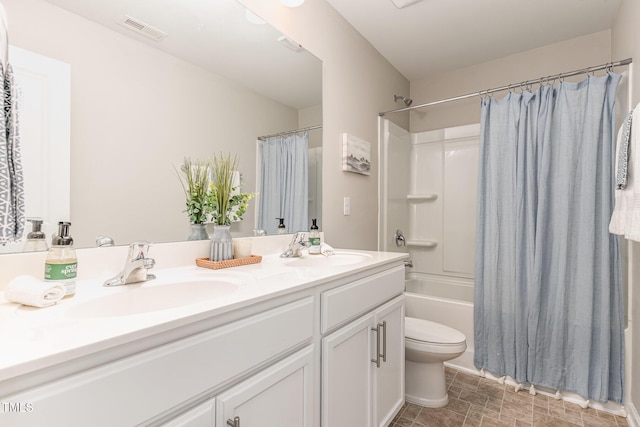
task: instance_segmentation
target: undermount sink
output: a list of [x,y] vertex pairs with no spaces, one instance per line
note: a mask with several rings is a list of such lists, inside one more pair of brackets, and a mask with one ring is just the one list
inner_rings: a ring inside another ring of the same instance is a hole
[[235,293],[244,282],[235,278],[198,278],[168,283],[154,280],[117,287],[117,293],[105,295],[70,307],[67,311],[69,315],[79,317],[103,317],[132,315],[164,310],[197,303],[214,298],[220,298]]
[[285,265],[293,267],[314,267],[321,268],[326,267],[350,265],[363,262],[364,262],[373,258],[370,254],[355,252],[341,251],[337,251],[332,255],[327,256],[321,255],[310,255],[306,254],[302,257],[290,258],[286,259]]

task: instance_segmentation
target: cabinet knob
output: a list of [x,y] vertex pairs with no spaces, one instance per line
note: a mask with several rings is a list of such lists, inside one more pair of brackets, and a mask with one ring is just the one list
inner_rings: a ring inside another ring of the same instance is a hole
[[237,415],[232,421],[232,419],[228,419],[226,422],[226,424],[232,427],[240,427],[240,419]]

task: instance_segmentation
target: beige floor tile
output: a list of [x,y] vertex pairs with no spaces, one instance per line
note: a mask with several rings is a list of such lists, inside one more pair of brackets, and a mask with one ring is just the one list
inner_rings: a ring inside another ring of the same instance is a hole
[[416,418],[415,422],[428,427],[461,427],[464,423],[466,417],[465,416],[445,408],[436,408],[428,409],[426,408],[420,412]]
[[392,423],[392,427],[557,427],[629,427],[625,418],[588,408],[584,409],[577,405],[540,394],[534,396],[525,391],[516,392],[512,386],[501,385],[495,381],[451,369],[445,367],[445,376],[449,385],[449,405],[444,408],[423,408],[417,405],[406,404]]

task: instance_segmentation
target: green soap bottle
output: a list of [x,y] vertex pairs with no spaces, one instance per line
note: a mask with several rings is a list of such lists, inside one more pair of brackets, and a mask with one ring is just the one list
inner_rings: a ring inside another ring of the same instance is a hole
[[52,241],[52,245],[47,255],[45,262],[45,272],[44,276],[45,280],[63,284],[65,288],[65,298],[75,295],[76,290],[77,262],[76,252],[73,247],[73,239],[69,236],[70,222],[58,222],[58,234],[53,236]]
[[309,237],[309,244],[310,242],[309,251],[309,255],[314,255],[321,254],[321,240],[320,236],[319,229],[316,223],[317,219],[312,219],[312,224],[310,228]]

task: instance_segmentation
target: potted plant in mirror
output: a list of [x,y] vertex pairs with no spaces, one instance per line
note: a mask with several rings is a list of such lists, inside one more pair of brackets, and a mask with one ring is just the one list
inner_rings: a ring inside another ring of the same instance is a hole
[[186,209],[191,225],[191,233],[187,240],[205,240],[210,239],[205,229],[209,216],[209,190],[211,163],[210,161],[196,160],[185,158],[178,174],[186,197]]
[[233,258],[233,244],[230,229],[231,222],[241,221],[248,206],[248,201],[255,195],[251,193],[240,193],[239,190],[241,185],[237,168],[237,158],[222,154],[214,156],[212,164],[213,170],[213,177],[208,194],[208,207],[214,227],[212,236],[210,260],[215,261],[229,260]]

